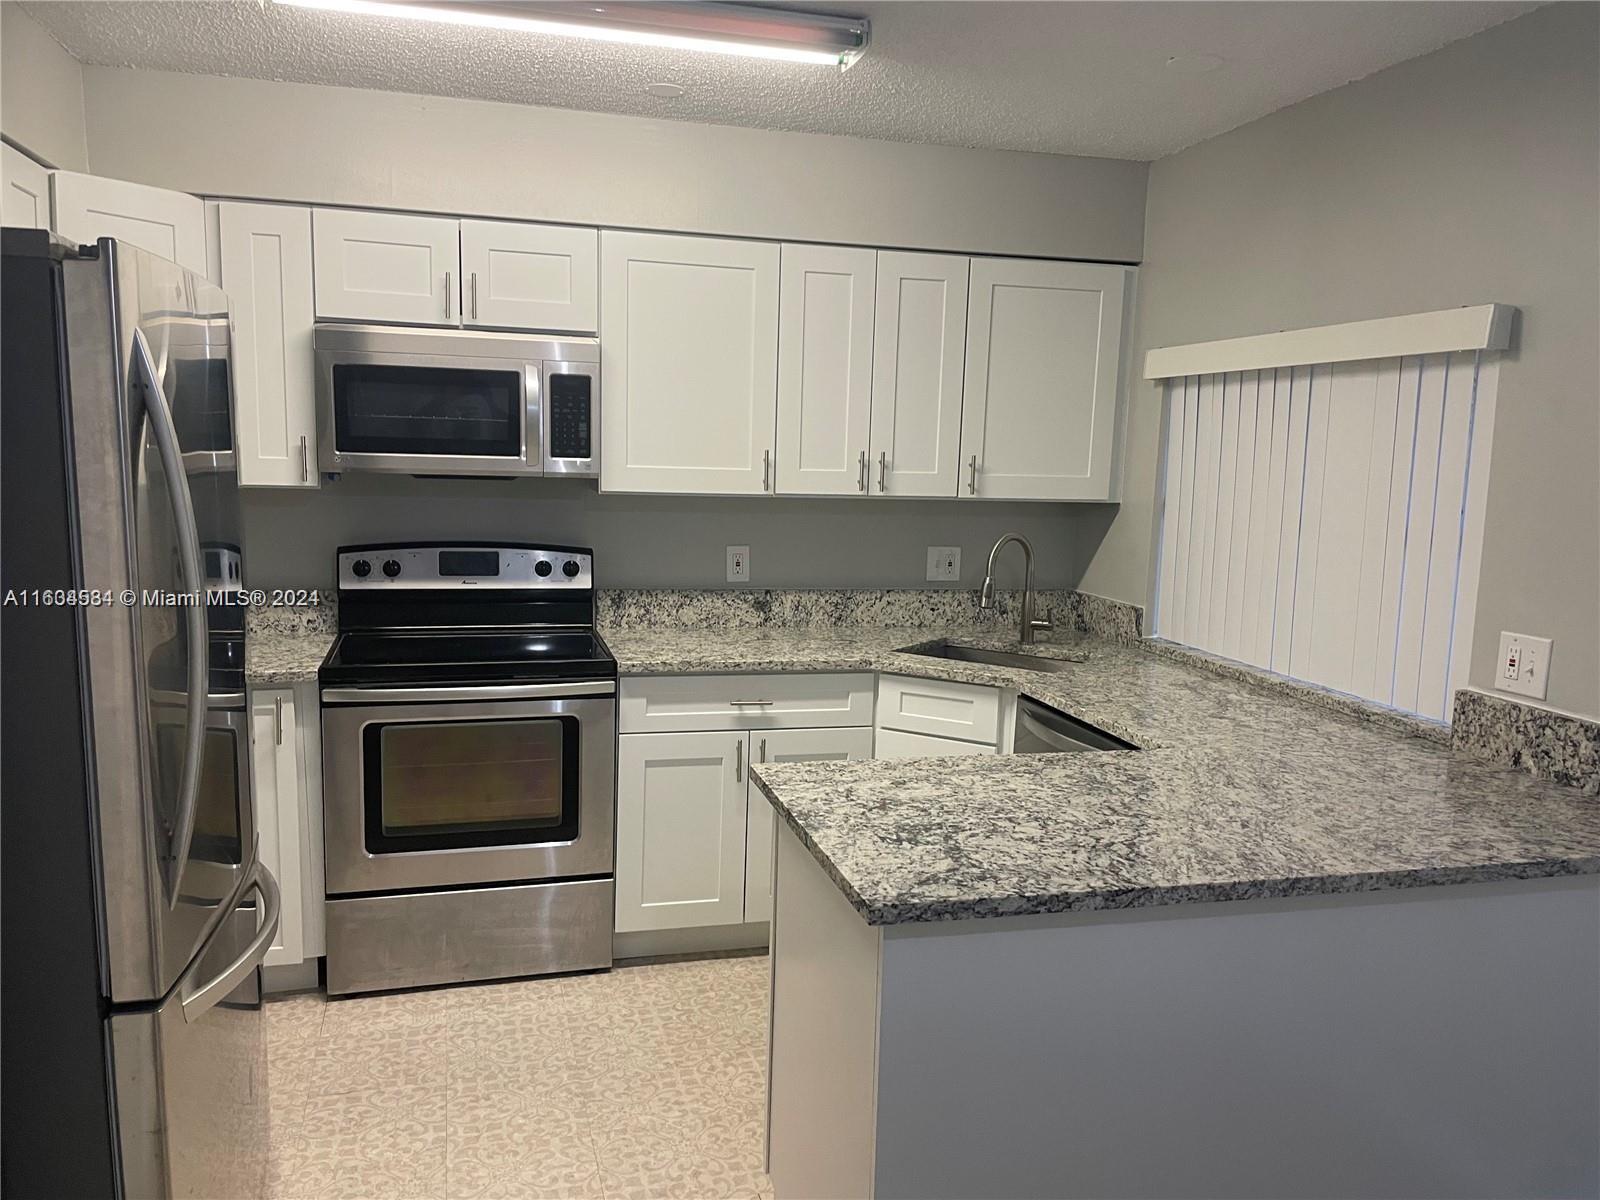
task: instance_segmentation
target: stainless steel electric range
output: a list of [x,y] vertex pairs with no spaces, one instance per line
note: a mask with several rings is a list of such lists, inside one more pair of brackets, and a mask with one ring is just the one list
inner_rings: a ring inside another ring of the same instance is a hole
[[328,992],[336,994],[609,967],[611,963],[617,664],[594,628],[594,559],[587,548],[459,543],[348,546],[338,551],[339,635],[319,673],[322,703]]

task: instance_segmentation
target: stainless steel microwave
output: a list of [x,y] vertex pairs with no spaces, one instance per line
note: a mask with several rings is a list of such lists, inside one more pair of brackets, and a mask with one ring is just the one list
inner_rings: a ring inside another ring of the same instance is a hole
[[345,324],[318,324],[314,333],[320,469],[325,472],[378,471],[447,476],[563,475],[586,477],[598,475],[599,351],[597,339]]

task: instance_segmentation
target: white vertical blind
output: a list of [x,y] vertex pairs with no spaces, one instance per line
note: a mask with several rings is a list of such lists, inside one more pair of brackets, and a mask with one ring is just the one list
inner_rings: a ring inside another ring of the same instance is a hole
[[1477,351],[1179,377],[1169,379],[1156,631],[1164,638],[1440,720],[1447,714],[1457,660],[1462,562],[1477,531],[1468,520],[1475,420],[1483,376]]

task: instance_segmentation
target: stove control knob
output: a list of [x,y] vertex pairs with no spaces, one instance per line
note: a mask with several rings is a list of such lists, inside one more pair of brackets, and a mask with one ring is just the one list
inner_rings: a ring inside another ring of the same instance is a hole
[[549,561],[545,560],[541,560],[535,563],[535,572],[540,578],[547,577],[552,573],[553,567]]
[[564,564],[562,569],[565,576],[572,578],[578,575],[580,570],[580,566],[576,560],[568,560]]
[[365,578],[370,575],[372,568],[371,563],[365,559],[357,559],[351,565],[351,573],[358,578]]
[[401,571],[401,565],[399,561],[391,559],[384,562],[382,567],[382,571],[385,576],[391,578],[397,577]]

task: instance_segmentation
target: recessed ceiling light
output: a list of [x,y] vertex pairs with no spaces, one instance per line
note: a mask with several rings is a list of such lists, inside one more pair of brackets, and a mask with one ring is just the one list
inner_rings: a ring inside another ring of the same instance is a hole
[[658,82],[647,85],[646,92],[653,96],[665,99],[675,99],[681,97],[684,93],[685,89],[680,85],[668,82]]
[[343,12],[546,34],[625,44],[656,46],[799,63],[849,67],[864,54],[870,32],[868,21],[733,3],[692,3],[675,0],[624,0],[603,6],[501,0],[487,3],[428,0],[274,0],[278,4]]

